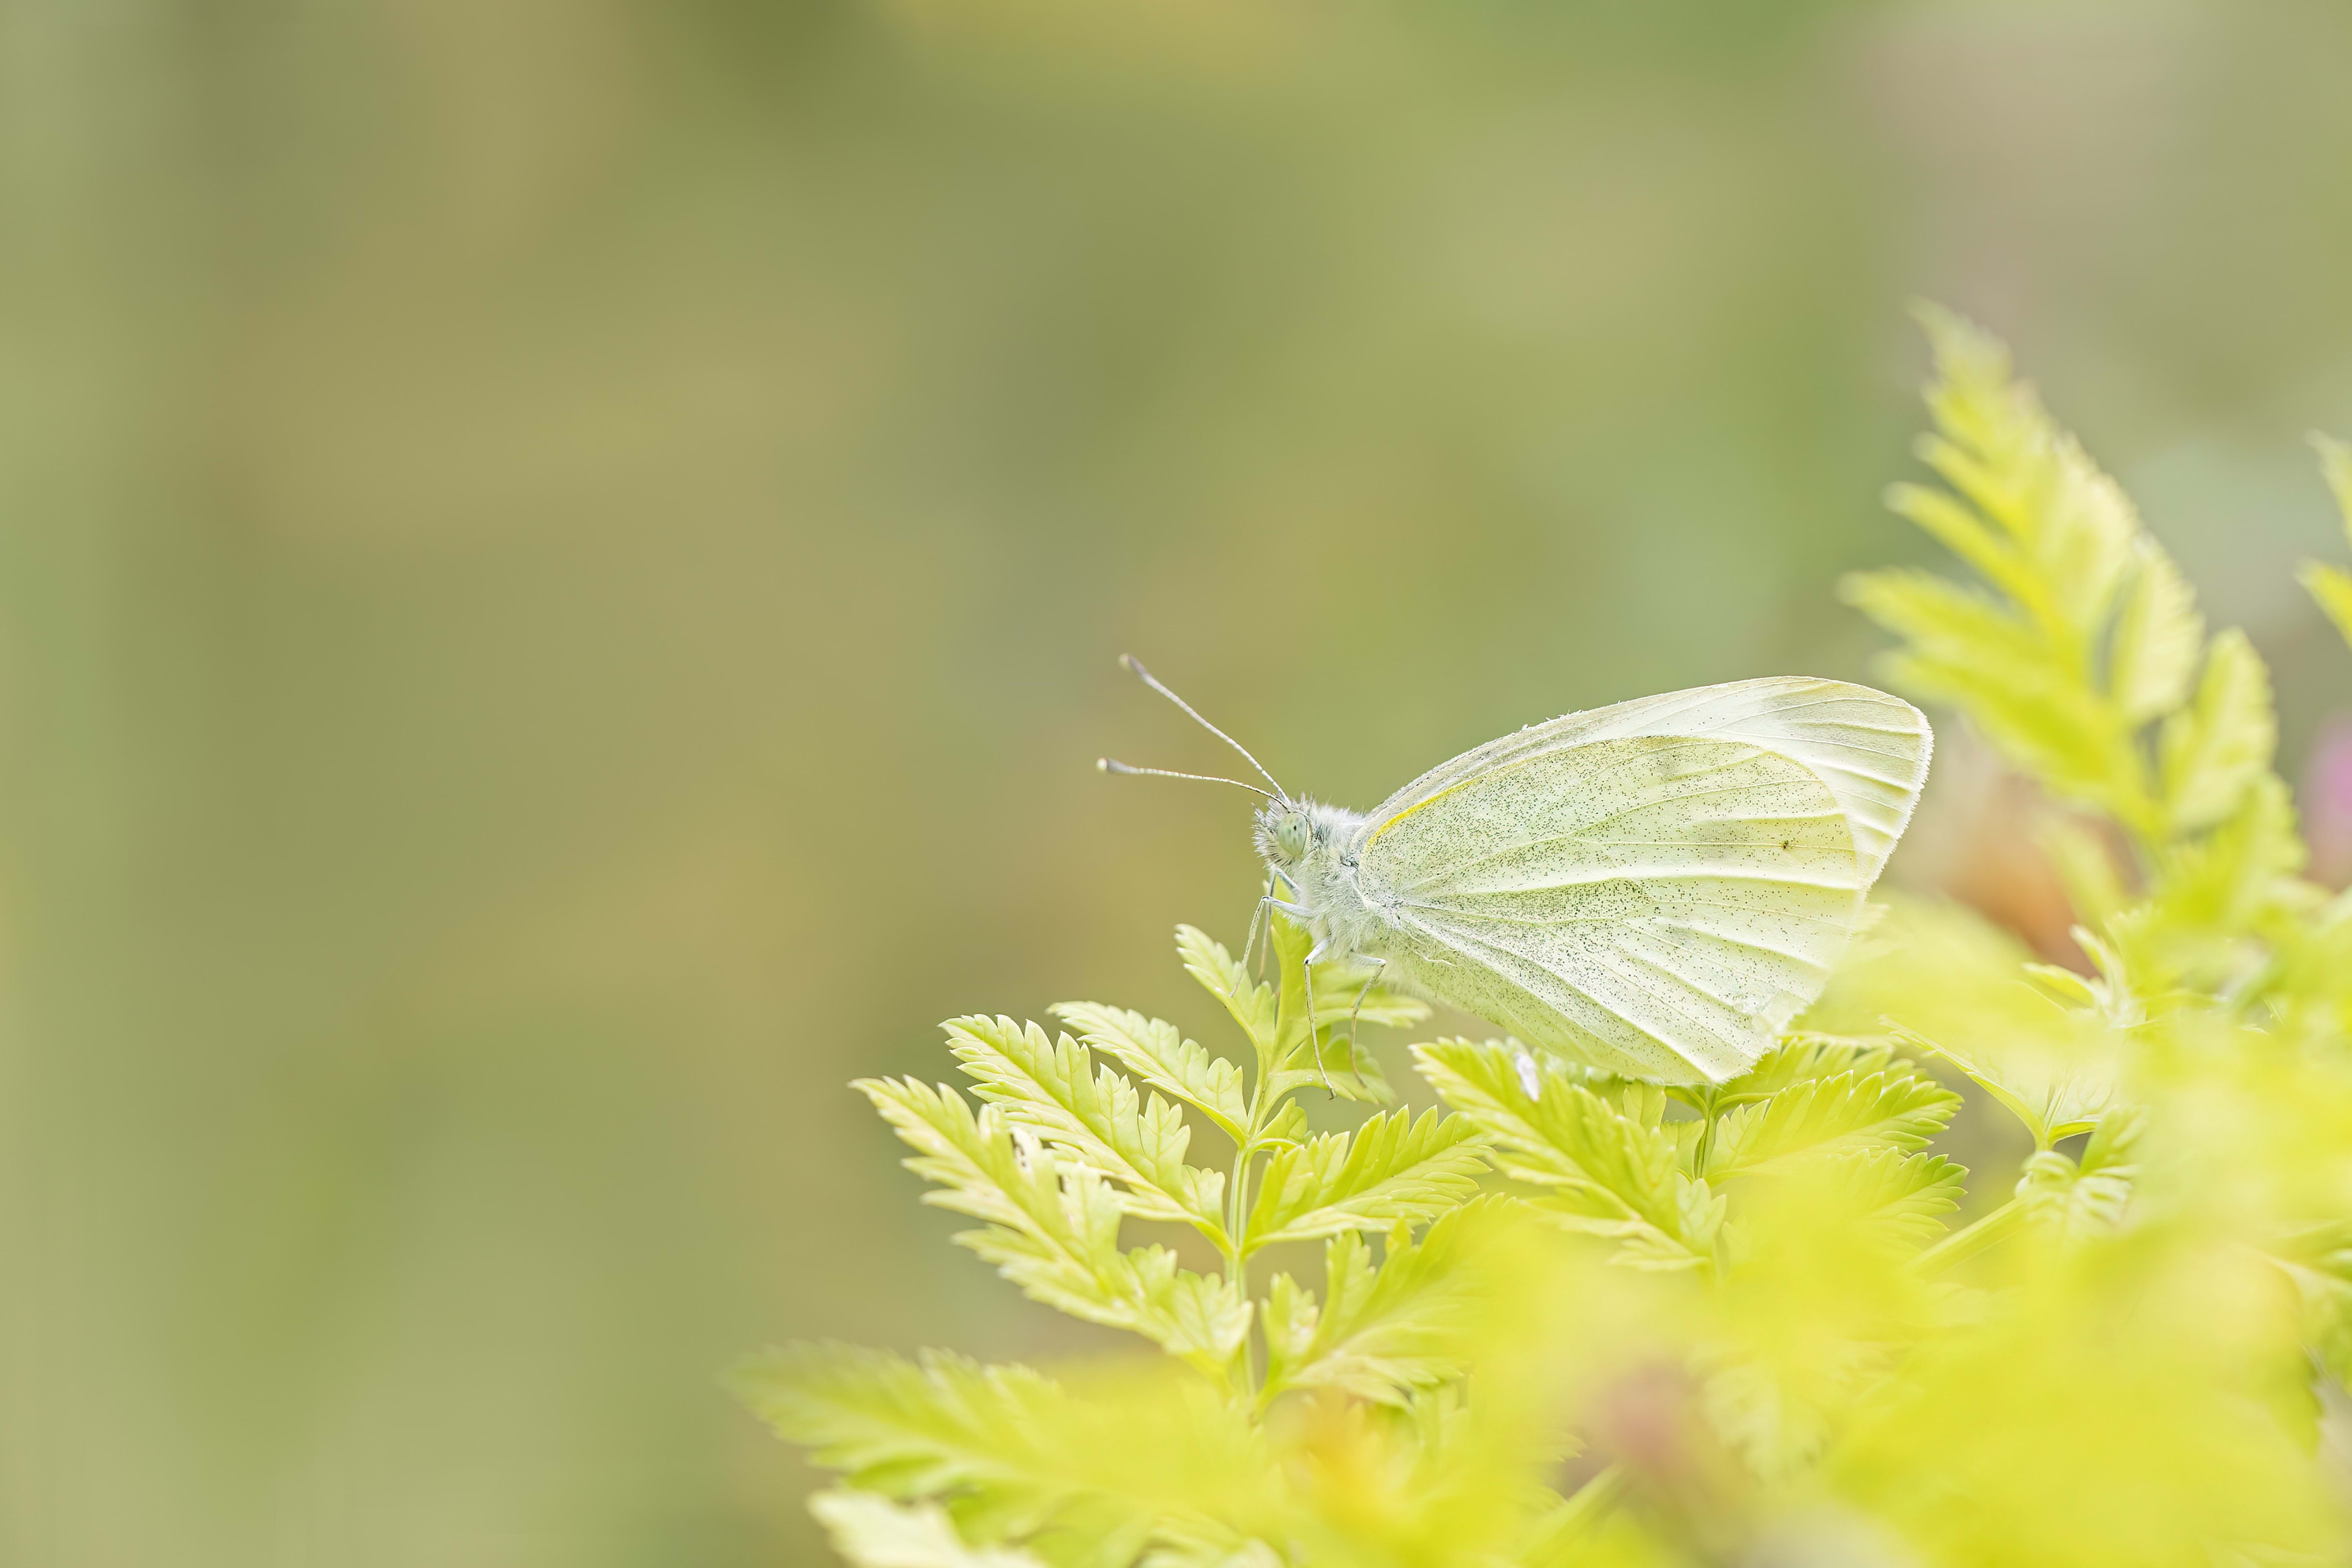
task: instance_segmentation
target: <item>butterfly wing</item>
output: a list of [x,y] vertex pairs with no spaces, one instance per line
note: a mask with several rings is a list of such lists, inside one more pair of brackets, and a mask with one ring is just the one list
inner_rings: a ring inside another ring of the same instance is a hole
[[1789,679],[1743,682],[1641,700],[1522,730],[1432,770],[1371,814],[1359,854],[1360,886],[1392,925],[1381,955],[1402,966],[1398,980],[1499,1023],[1524,1037],[1620,1072],[1672,1081],[1722,1079],[1744,1070],[1820,992],[1860,921],[1865,895],[1908,819],[1927,771],[1932,735],[1917,710],[1881,692],[1844,683]]

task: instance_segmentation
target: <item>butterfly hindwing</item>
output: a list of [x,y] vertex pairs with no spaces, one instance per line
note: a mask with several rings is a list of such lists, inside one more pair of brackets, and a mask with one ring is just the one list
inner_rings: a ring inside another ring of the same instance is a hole
[[1930,737],[1916,709],[1865,688],[1816,680],[1762,680],[1643,700],[1524,730],[1433,770],[1371,815],[1359,854],[1363,891],[1397,921],[1379,955],[1400,966],[1399,980],[1568,1054],[1617,1071],[1667,1080],[1728,1078],[1744,1069],[1820,991],[1860,921],[1864,898],[1908,816],[1925,774]]

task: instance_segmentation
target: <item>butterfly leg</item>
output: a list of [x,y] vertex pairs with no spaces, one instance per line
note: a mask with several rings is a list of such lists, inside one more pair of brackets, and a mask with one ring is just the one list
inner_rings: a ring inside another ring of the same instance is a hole
[[1326,1066],[1314,1005],[1312,967],[1322,959],[1330,943],[1328,939],[1316,943],[1306,956],[1302,965],[1302,980],[1309,1034],[1309,1042],[1314,1054],[1318,1076],[1328,1095],[1336,1100],[1336,1089],[1332,1084]]
[[1352,1058],[1356,1047],[1361,1007],[1370,990],[1384,973],[1388,961],[1376,957],[1366,956],[1365,961],[1376,966],[1360,989],[1350,1014],[1349,1037]]
[[[1285,900],[1277,896],[1277,889],[1286,887],[1294,895],[1297,891],[1296,883],[1278,868],[1270,867],[1263,906],[1265,910],[1265,926],[1266,946],[1260,952],[1259,979],[1264,980],[1265,961],[1274,945],[1271,930],[1272,911],[1277,909],[1302,921],[1311,918],[1303,907]],[[1247,957],[1246,952],[1243,960],[1246,966]]]
[[[1246,970],[1253,951],[1255,947],[1262,921],[1269,927],[1266,932],[1268,951],[1272,946],[1270,928],[1271,908],[1275,901],[1275,877],[1270,870],[1263,892],[1253,911],[1245,935],[1245,946],[1240,961],[1242,967]],[[1261,978],[1263,974],[1263,956],[1261,952]]]
[[[1271,896],[1269,902],[1271,909],[1289,917],[1294,922],[1311,930],[1315,920],[1315,912],[1310,907]],[[1318,942],[1314,951],[1318,956],[1309,962],[1320,962],[1319,956],[1325,950],[1325,944]],[[1270,926],[1271,919],[1269,914],[1267,948],[1270,952],[1274,945]]]

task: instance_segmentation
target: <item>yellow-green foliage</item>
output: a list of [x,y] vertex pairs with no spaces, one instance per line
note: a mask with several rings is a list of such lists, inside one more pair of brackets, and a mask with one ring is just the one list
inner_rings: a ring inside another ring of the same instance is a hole
[[[2301,574],[2304,582],[2347,640],[2352,643],[2352,573],[2322,563],[2306,563]],[[2347,538],[2352,538],[2352,447],[2330,437],[2314,437],[2331,489],[2346,521]]]
[[[1901,638],[1891,679],[1958,712],[2066,807],[2048,844],[2071,885],[2092,973],[2037,964],[1969,914],[1930,905],[1897,909],[1807,1021],[1739,1081],[1672,1090],[1538,1058],[1510,1041],[1436,1040],[1412,1054],[1445,1110],[1371,1112],[1352,1132],[1310,1135],[1295,1095],[1322,1079],[1372,1105],[1391,1098],[1345,1024],[1362,976],[1318,967],[1308,1010],[1302,932],[1277,921],[1274,985],[1188,928],[1179,954],[1249,1043],[1238,1062],[1142,1016],[1089,1003],[1057,1009],[1068,1033],[974,1016],[947,1026],[970,1095],[910,1080],[859,1084],[909,1146],[930,1200],[979,1222],[960,1238],[1037,1301],[1141,1335],[1166,1353],[1057,1373],[816,1345],[769,1352],[740,1372],[744,1398],[842,1480],[812,1504],[846,1559],[869,1568],[1759,1563],[2146,1565],[2345,1562],[2344,1440],[2326,1432],[2352,1365],[2352,901],[2306,883],[2262,661],[2238,633],[2209,635],[2184,579],[2120,492],[2011,374],[2000,346],[1962,321],[1929,314],[1938,368],[1924,457],[1943,486],[1898,488],[1892,502],[1975,569],[1976,586],[1915,571],[1858,576],[1849,597]],[[1968,1082],[2032,1144],[2019,1169],[1966,1173],[1937,1151]],[[2352,575],[2313,565],[2306,581],[2352,633]],[[1372,989],[1365,1019],[1412,1025],[1418,1006]],[[2327,471],[2352,513],[2352,454],[2326,446]],[[1130,1225],[1177,1244],[1128,1245]]]

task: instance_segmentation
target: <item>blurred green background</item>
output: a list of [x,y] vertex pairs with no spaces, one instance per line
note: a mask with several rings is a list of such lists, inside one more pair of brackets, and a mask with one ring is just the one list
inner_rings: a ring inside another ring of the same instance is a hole
[[[1924,357],[1904,302],[1933,295],[1999,329],[2186,563],[2217,620],[2246,624],[2279,675],[2291,772],[2352,685],[2352,667],[2289,577],[2296,556],[2343,551],[2302,434],[2352,429],[2352,17],[2342,0],[1997,4],[1189,0],[4,0],[0,59],[0,1563],[34,1565],[726,1565],[814,1561],[798,1463],[728,1402],[719,1371],[761,1342],[809,1335],[1051,1355],[1062,1331],[943,1237],[848,1077],[944,1068],[938,1018],[1098,995],[1215,1028],[1167,950],[1180,918],[1236,938],[1255,886],[1238,794],[1093,773],[1097,752],[1183,767],[1223,759],[1112,665],[1132,648],[1298,787],[1362,807],[1451,752],[1565,709],[1769,671],[1865,675],[1874,638],[1832,596],[1841,570],[1929,553],[1876,500],[1906,469]],[[1948,732],[1948,796],[1990,776]]]

